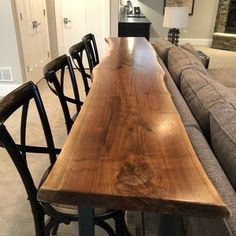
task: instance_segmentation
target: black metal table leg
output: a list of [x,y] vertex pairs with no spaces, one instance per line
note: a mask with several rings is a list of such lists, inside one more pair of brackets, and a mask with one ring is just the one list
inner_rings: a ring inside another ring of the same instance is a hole
[[84,207],[80,207],[78,208],[79,222],[79,236],[95,236],[95,231],[93,218],[94,214],[94,209],[92,208]]
[[183,225],[182,218],[181,216],[173,215],[163,215],[165,214],[161,215],[160,225],[159,234],[157,235],[164,236],[184,236],[185,234],[184,226]]
[[135,235],[138,236],[145,236],[145,227],[144,216],[144,212],[136,212],[135,215]]

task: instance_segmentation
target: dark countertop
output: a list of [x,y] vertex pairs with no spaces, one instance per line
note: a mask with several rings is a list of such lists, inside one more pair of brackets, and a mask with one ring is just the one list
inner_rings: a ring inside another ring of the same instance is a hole
[[142,15],[128,15],[120,14],[119,19],[119,23],[142,23],[151,24],[151,23],[147,17],[141,14]]

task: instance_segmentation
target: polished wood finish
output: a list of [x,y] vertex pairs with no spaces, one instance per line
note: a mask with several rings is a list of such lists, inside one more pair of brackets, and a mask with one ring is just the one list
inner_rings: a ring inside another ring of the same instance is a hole
[[110,46],[110,52],[95,69],[93,73],[94,81],[86,100],[65,144],[61,153],[49,176],[40,189],[38,197],[41,201],[47,201],[59,203],[110,208],[150,211],[155,211],[166,213],[207,217],[224,217],[229,216],[229,211],[204,171],[194,151],[178,113],[173,103],[164,81],[164,73],[157,61],[155,53],[150,44],[143,38],[110,38],[106,40]]

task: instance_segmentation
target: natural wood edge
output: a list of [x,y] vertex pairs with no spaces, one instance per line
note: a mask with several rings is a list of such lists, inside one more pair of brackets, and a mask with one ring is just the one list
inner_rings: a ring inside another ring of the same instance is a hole
[[[112,196],[112,202],[110,196],[104,195],[90,194],[67,192],[60,192],[60,198],[58,198],[58,194],[53,191],[49,191],[42,189],[38,195],[38,199],[46,199],[50,202],[61,204],[75,205],[75,206],[79,205],[79,202],[83,202],[83,206],[114,209],[121,209],[121,201],[122,203],[122,209],[127,210],[133,210],[155,212],[160,212],[164,214],[180,214],[184,216],[202,217],[203,213],[205,218],[220,218],[218,217],[226,218],[230,217],[230,211],[226,205],[220,205],[202,204],[194,202],[189,202],[177,201],[165,199],[164,200],[148,198],[137,199],[137,197],[117,196],[116,197]],[[77,201],[72,201],[75,195],[77,195]]]

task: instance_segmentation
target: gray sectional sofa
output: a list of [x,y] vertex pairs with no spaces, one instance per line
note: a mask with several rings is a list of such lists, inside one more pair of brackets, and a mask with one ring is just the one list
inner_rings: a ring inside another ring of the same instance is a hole
[[153,46],[157,53],[157,59],[165,72],[166,84],[185,127],[195,151],[207,174],[231,212],[230,218],[224,219],[206,219],[194,217],[184,217],[184,221],[185,231],[187,236],[227,236],[232,235],[236,236],[236,133],[236,75],[233,71],[227,69],[223,70],[212,69],[206,70],[193,47],[189,44],[178,47],[175,46],[164,39],[157,39]]

